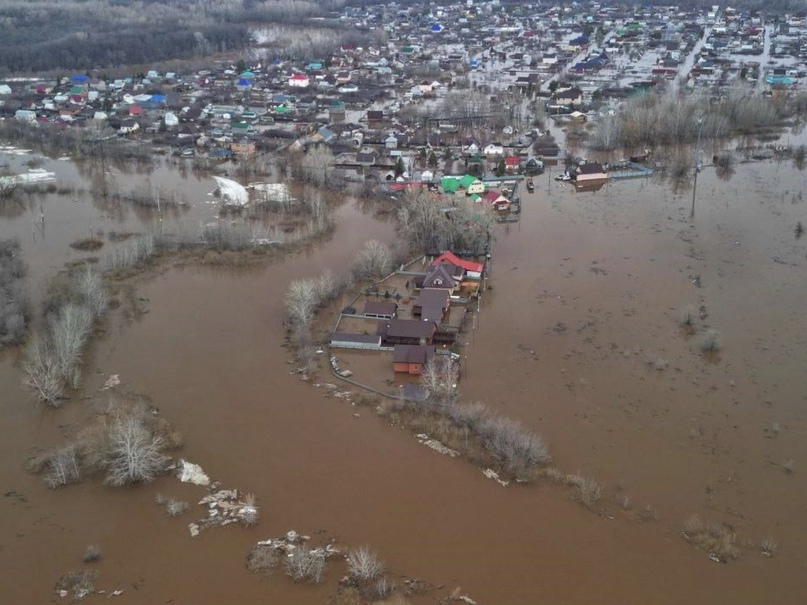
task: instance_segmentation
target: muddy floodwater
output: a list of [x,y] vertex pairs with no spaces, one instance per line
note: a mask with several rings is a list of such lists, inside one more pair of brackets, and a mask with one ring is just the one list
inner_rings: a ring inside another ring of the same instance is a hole
[[[321,529],[344,545],[372,544],[392,572],[442,585],[442,597],[458,586],[478,603],[798,604],[807,593],[807,316],[807,239],[795,237],[796,222],[807,222],[807,200],[802,200],[803,174],[787,163],[739,164],[729,176],[707,168],[699,175],[694,218],[690,218],[691,183],[677,185],[658,179],[612,182],[597,192],[579,193],[544,174],[524,199],[521,223],[497,226],[490,289],[483,297],[477,331],[468,341],[462,400],[485,402],[546,437],[557,468],[594,478],[605,487],[603,514],[583,508],[551,482],[502,488],[465,461],[441,456],[365,409],[332,398],[291,374],[281,326],[283,294],[289,281],[329,268],[342,273],[367,238],[395,242],[395,225],[377,220],[350,203],[339,208],[334,236],[316,246],[241,272],[186,265],[135,283],[145,313],[132,320],[111,312],[89,353],[84,388],[94,399],[108,374],[119,374],[127,388],[147,395],[186,437],[181,455],[202,465],[211,477],[255,494],[262,511],[259,526],[214,528],[193,539],[185,526],[199,511],[172,520],[153,501],[157,492],[196,502],[200,491],[164,476],[151,485],[119,490],[89,482],[52,491],[23,468],[36,449],[56,445],[93,403],[77,398],[55,412],[31,403],[21,389],[18,354],[0,353],[0,579],[5,603],[59,602],[52,587],[62,573],[85,566],[80,560],[88,543],[103,550],[96,588],[124,590],[118,603],[325,603],[346,570],[332,563],[321,586],[295,585],[280,572],[269,578],[250,574],[243,561],[253,542],[295,530],[313,535]],[[85,231],[87,220],[108,231],[114,227],[97,206],[76,203],[87,215],[46,249],[30,233],[36,208],[0,220],[0,237],[20,236],[30,266],[29,287],[34,290],[73,253],[66,245]],[[694,513],[706,522],[728,524],[737,534],[743,555],[728,564],[715,563],[680,537],[683,522]],[[707,357],[698,348],[700,334],[710,327],[720,332],[722,351]],[[699,312],[693,335],[678,326],[680,309],[689,303]],[[67,217],[71,197],[52,195],[44,212]],[[768,537],[779,543],[774,557],[761,556],[757,545]],[[196,184],[190,202],[204,205],[204,185]]]

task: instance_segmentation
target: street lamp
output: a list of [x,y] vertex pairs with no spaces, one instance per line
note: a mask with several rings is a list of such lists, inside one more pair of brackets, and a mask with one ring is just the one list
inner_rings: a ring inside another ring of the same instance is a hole
[[697,137],[694,160],[694,175],[693,192],[691,210],[690,218],[694,218],[697,182],[698,174],[700,170],[699,158],[700,152],[700,143],[703,118],[699,117],[697,120]]

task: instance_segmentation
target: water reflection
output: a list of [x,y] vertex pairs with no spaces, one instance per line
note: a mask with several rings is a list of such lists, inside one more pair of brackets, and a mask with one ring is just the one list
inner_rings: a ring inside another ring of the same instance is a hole
[[592,192],[596,192],[600,190],[607,184],[608,180],[606,179],[600,179],[579,183],[575,183],[575,190],[577,193]]

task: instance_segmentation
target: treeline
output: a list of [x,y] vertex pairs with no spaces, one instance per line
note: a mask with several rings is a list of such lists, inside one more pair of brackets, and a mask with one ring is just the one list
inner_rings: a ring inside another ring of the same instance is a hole
[[807,106],[807,95],[799,94],[789,97],[781,96],[770,98],[760,96],[735,86],[722,98],[716,101],[705,96],[680,97],[673,93],[660,93],[653,92],[632,97],[621,106],[616,115],[604,117],[598,121],[591,139],[592,148],[600,150],[611,150],[641,146],[651,147],[694,142],[699,137],[704,140],[710,140],[745,134],[751,134],[762,129],[783,126],[787,120],[802,114]]
[[0,74],[37,72],[69,69],[80,70],[148,63],[170,59],[178,59],[243,49],[250,44],[249,20],[238,17],[245,12],[243,0],[216,2],[208,0],[173,0],[169,3],[148,0],[136,2],[128,0],[32,0],[0,0]]
[[145,164],[152,162],[153,158],[148,147],[135,144],[127,140],[110,137],[111,130],[94,126],[66,129],[53,126],[44,126],[37,128],[32,128],[27,124],[16,120],[8,119],[0,122],[0,139],[14,144],[34,149],[51,156],[69,155],[81,160],[100,161],[102,154],[107,163],[134,162]]
[[89,33],[76,32],[67,36],[63,35],[30,44],[43,35],[37,30],[28,30],[29,44],[10,44],[4,40],[0,43],[1,73],[26,73],[124,66],[135,64],[146,64],[169,59],[183,59],[218,52],[241,50],[249,46],[250,36],[247,26],[233,24],[212,26],[193,31],[177,23],[140,25]]

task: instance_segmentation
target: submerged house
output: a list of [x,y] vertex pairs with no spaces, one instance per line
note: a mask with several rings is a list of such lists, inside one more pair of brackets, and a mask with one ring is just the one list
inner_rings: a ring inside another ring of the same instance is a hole
[[572,177],[576,183],[583,183],[593,181],[603,181],[607,180],[608,176],[603,167],[600,163],[590,162],[591,163],[581,164],[576,167],[572,173]]
[[423,279],[422,283],[417,285],[422,288],[427,289],[433,288],[444,289],[451,291],[458,289],[461,284],[463,270],[454,265],[441,263],[432,267]]
[[442,323],[450,308],[450,290],[434,288],[429,288],[422,290],[413,304],[412,313],[415,317],[419,317],[423,320],[433,322]]
[[481,277],[484,267],[482,263],[461,259],[450,251],[446,251],[437,257],[432,261],[431,266],[434,267],[444,263],[463,269],[468,277],[474,279],[478,279]]
[[483,201],[498,211],[508,211],[511,205],[511,201],[499,191],[495,190],[489,190],[482,198]]
[[391,319],[393,320],[379,322],[376,334],[381,337],[381,344],[384,346],[394,346],[399,344],[420,345],[428,345],[432,344],[437,328],[437,323],[430,321],[413,320],[399,319]]
[[394,346],[393,357],[393,371],[397,373],[406,373],[412,375],[421,375],[423,366],[429,363],[435,355],[435,347],[428,345],[411,345],[399,344]]

